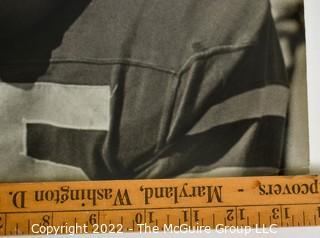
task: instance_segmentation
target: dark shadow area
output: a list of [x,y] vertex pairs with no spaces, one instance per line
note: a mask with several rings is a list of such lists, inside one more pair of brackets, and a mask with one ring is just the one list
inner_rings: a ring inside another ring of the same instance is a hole
[[[7,34],[2,31],[3,37],[0,37],[0,77],[2,81],[9,83],[20,82],[36,82],[39,76],[45,74],[48,68],[52,51],[60,45],[66,31],[81,14],[89,4],[91,0],[47,1],[39,1],[33,0],[31,6],[25,8],[26,12],[20,7],[12,7],[8,9],[3,9],[7,2],[13,2],[11,1],[0,1],[0,19],[5,18],[7,14],[10,19],[9,24],[13,24],[13,30]],[[27,24],[22,24],[19,30],[17,24],[22,21],[22,17],[17,16],[17,23],[11,23],[14,16],[9,15],[14,13],[23,15],[26,19]],[[35,15],[38,13],[37,8],[44,10],[48,14],[44,16],[40,13],[40,15]],[[1,24],[2,28],[8,30],[10,26],[6,27],[6,24]],[[55,1],[59,4],[51,4]],[[27,16],[29,12],[31,16]],[[16,3],[12,5],[18,5]],[[49,5],[48,7],[45,3]]]

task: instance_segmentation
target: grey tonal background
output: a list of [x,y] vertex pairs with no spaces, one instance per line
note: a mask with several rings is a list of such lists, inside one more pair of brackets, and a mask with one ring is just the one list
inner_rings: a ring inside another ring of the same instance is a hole
[[271,0],[272,8],[272,12],[276,25],[284,58],[290,81],[291,95],[289,109],[288,125],[289,129],[286,153],[286,164],[284,167],[287,169],[286,174],[307,174],[309,171],[309,146],[308,123],[308,106],[307,90],[306,67],[306,52],[304,18],[304,4],[303,0]]

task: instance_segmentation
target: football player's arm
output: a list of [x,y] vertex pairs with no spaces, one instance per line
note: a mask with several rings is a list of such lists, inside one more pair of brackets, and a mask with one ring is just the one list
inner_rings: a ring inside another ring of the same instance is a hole
[[181,75],[180,84],[177,91],[167,143],[163,150],[159,152],[154,163],[142,172],[140,177],[189,177],[263,175],[277,174],[282,170],[285,141],[287,108],[289,91],[285,68],[272,18],[269,9],[262,23],[252,41],[223,46],[214,47],[198,54],[188,68],[188,72]]

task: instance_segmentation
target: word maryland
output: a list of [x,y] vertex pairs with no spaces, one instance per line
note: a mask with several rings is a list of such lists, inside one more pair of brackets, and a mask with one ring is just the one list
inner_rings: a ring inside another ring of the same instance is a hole
[[47,189],[31,191],[21,191],[9,192],[11,203],[16,208],[26,208],[28,201],[32,201],[32,203],[37,203],[38,205],[48,203],[62,204],[69,203],[80,202],[82,207],[87,206],[128,206],[140,204],[148,205],[149,204],[155,204],[161,200],[165,200],[172,204],[177,204],[195,198],[199,199],[204,203],[223,203],[222,186],[214,186],[210,185],[200,186],[195,186],[185,183],[181,186],[167,186],[157,187],[147,186],[149,187],[140,186],[135,189],[131,188],[88,188],[75,189],[70,186],[62,186],[55,189]]

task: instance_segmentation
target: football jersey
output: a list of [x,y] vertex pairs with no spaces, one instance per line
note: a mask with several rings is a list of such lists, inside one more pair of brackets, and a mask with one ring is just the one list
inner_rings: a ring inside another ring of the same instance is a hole
[[268,0],[186,0],[182,1],[156,0],[67,0],[44,18],[12,36],[0,38],[0,180],[5,181],[154,178],[277,174],[282,169],[285,140],[286,117],[288,98],[288,84],[277,37],[272,19]]

